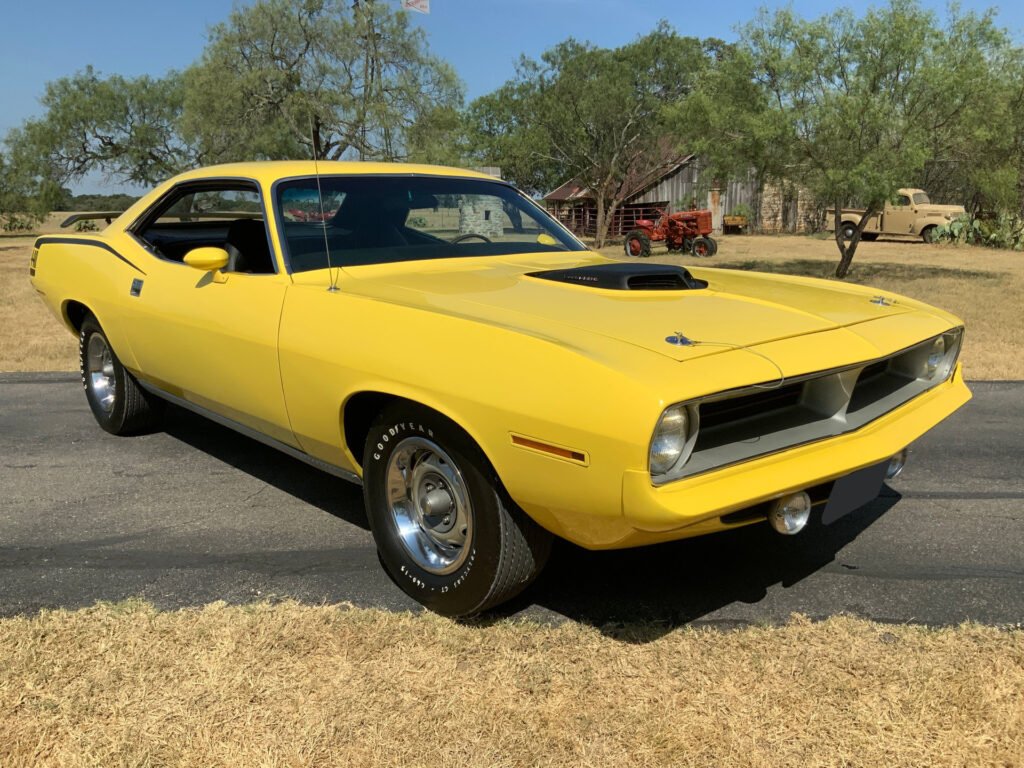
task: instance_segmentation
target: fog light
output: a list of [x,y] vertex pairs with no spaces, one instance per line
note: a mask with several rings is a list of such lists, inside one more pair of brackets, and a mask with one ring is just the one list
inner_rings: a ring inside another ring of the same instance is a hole
[[809,519],[812,504],[810,498],[806,492],[801,491],[778,499],[774,504],[768,516],[768,520],[774,530],[781,534],[788,535],[794,535],[800,532],[806,525]]
[[903,449],[890,459],[886,472],[886,479],[891,480],[896,478],[903,472],[907,458],[907,449]]

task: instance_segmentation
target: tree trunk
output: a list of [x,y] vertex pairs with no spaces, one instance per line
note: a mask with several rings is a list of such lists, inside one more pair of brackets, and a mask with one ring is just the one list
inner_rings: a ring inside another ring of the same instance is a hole
[[601,196],[597,197],[597,230],[595,240],[595,247],[600,248],[604,247],[608,239],[608,232],[612,223],[614,222],[614,215],[621,201],[613,197],[610,201]]
[[596,199],[596,204],[597,208],[596,215],[595,248],[599,249],[603,247],[605,242],[607,230],[607,225],[605,209],[605,202],[603,196],[598,195]]
[[313,156],[314,160],[325,159],[323,151],[321,133],[321,123],[318,115],[313,118],[312,133],[311,139],[313,143]]
[[880,206],[874,205],[869,205],[864,212],[849,242],[844,241],[842,230],[842,224],[841,201],[836,200],[834,208],[834,214],[835,240],[840,253],[840,260],[835,271],[835,278],[844,279],[847,275],[864,230],[869,220],[880,211]]

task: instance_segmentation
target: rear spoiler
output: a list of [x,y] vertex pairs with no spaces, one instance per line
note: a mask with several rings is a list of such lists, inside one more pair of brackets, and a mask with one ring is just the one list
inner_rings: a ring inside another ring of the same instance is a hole
[[[248,219],[263,219],[263,211],[240,211],[234,212],[220,211],[208,213],[187,213],[174,216],[182,221],[192,221],[208,219],[218,219],[222,220],[243,218]],[[108,225],[115,219],[121,216],[125,211],[106,211],[104,212],[83,212],[70,215],[60,224],[60,228],[66,228],[79,221],[88,220],[104,219]]]
[[80,221],[87,220],[104,219],[108,225],[115,219],[122,215],[123,211],[102,211],[100,212],[86,212],[74,213],[61,222],[60,227],[66,228]]

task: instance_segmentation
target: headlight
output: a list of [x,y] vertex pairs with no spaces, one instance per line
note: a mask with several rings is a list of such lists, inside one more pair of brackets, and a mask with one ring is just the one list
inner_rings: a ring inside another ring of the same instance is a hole
[[922,377],[930,381],[943,380],[949,376],[955,365],[959,354],[962,338],[962,329],[958,328],[938,336],[932,341],[923,365]]
[[925,378],[934,379],[936,373],[945,355],[945,339],[942,335],[933,340],[925,364]]
[[690,419],[686,406],[676,405],[665,410],[658,423],[651,441],[649,462],[651,476],[665,475],[679,462],[687,448],[690,435]]
[[926,382],[931,386],[949,378],[957,362],[962,342],[963,328],[956,328],[919,344],[903,353],[892,358],[889,365],[890,370],[899,375],[911,379]]

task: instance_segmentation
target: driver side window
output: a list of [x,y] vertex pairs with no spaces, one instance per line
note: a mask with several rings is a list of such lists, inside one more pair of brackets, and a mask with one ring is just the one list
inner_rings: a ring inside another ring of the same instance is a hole
[[200,247],[218,247],[227,251],[229,259],[225,271],[255,274],[272,274],[277,271],[267,232],[260,193],[255,185],[241,182],[219,184],[205,182],[179,186],[170,192],[160,204],[137,224],[133,231],[156,255],[171,261],[182,262],[187,252]]

